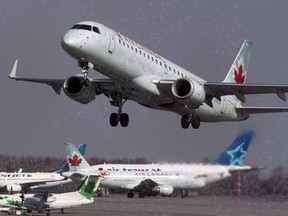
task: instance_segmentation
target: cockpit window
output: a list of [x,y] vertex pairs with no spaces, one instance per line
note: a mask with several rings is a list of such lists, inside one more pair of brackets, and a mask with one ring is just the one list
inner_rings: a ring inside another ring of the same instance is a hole
[[81,25],[75,25],[70,29],[81,29],[91,31],[91,26],[89,25],[79,24]]
[[91,31],[93,30],[93,32],[95,32],[99,34],[100,34],[100,31],[98,27],[93,26],[93,27],[89,25],[81,24],[77,24],[75,25],[70,29],[79,29]]
[[93,31],[99,34],[100,34],[99,28],[95,27],[94,25],[93,27]]

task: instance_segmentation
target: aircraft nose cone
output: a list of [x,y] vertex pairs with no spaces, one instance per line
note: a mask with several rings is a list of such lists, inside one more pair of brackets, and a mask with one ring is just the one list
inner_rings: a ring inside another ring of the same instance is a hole
[[75,49],[77,49],[77,43],[76,38],[71,36],[71,35],[66,33],[62,38],[61,43],[62,48],[67,51]]

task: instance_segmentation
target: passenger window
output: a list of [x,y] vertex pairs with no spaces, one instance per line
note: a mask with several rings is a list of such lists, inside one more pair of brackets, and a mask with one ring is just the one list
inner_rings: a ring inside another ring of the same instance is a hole
[[169,69],[171,72],[171,67],[169,65]]
[[139,50],[139,54],[141,55],[141,50]]
[[134,48],[133,47],[132,45],[131,48],[132,52]]
[[121,39],[119,39],[119,44],[121,44]]
[[178,72],[179,77],[180,75],[179,70]]
[[160,60],[160,66],[162,66],[162,62]]
[[135,52],[137,53],[137,48],[135,48]]
[[129,48],[129,44],[127,44],[127,48]]
[[143,51],[143,56],[146,57],[145,51],[144,53]]
[[175,69],[173,69],[174,74],[175,73]]
[[125,46],[125,42],[123,40],[123,46]]
[[151,56],[147,55],[147,58],[150,59],[150,57]]
[[157,58],[156,60],[155,58],[156,64],[158,64]]
[[154,61],[154,59],[155,58],[151,57],[152,61]]

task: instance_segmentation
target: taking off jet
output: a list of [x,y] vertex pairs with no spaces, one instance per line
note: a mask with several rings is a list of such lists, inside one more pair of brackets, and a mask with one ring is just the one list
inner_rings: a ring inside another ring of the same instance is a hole
[[[282,100],[286,100],[285,94],[288,90],[288,85],[278,85],[246,84],[247,70],[252,46],[252,42],[245,40],[223,82],[208,82],[198,76],[166,59],[160,55],[119,33],[99,23],[85,20],[74,25],[64,35],[61,43],[64,50],[78,62],[78,66],[82,68],[82,73],[64,79],[22,78],[16,76],[17,59],[9,76],[12,79],[47,84],[53,88],[56,93],[60,95],[62,89],[67,96],[73,100],[82,104],[87,104],[94,100],[97,95],[103,94],[109,98],[112,106],[118,107],[118,112],[112,113],[110,117],[110,123],[114,128],[120,121],[121,127],[127,127],[129,122],[129,115],[121,111],[126,100],[132,100],[146,107],[173,112],[181,115],[181,128],[188,128],[191,123],[194,129],[199,128],[201,122],[241,121],[249,118],[250,114],[280,112],[288,112],[288,107],[243,107],[246,94],[255,94],[276,93]],[[88,76],[88,68],[94,70],[108,77],[107,79],[95,79]]]
[[70,170],[67,172],[63,172],[62,175],[79,181],[89,175],[101,176],[100,186],[108,188],[126,189],[129,190],[128,198],[132,198],[134,196],[134,192],[139,192],[139,197],[141,198],[156,193],[163,195],[171,195],[176,188],[184,191],[188,189],[203,187],[210,183],[219,181],[230,177],[233,173],[250,171],[257,169],[250,166],[243,166],[242,164],[245,157],[253,135],[252,131],[241,133],[235,140],[213,163],[209,164],[197,163],[199,164],[163,164],[159,163],[151,164],[105,164],[90,166],[82,155],[77,150],[73,144],[66,143],[65,147]]

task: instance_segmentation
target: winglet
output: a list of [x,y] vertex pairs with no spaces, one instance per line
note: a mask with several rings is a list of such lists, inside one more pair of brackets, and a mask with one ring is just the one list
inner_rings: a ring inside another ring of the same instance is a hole
[[15,62],[11,72],[9,75],[9,78],[12,79],[16,78],[16,72],[17,68],[18,60],[15,60]]

